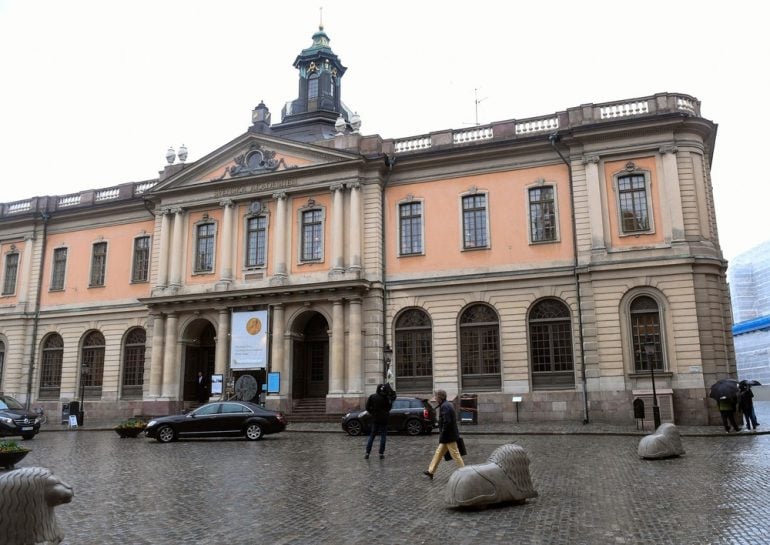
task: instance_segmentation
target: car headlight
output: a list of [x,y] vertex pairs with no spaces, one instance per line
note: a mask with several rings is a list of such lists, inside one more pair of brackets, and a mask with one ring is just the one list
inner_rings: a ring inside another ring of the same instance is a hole
[[0,422],[1,422],[7,425],[15,426],[15,424],[12,418],[6,417],[0,417]]
[[154,426],[157,422],[158,421],[152,420],[147,424],[146,428],[147,427],[151,427]]

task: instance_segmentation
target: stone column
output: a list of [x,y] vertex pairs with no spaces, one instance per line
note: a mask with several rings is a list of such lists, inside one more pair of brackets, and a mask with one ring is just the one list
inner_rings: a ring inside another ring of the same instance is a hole
[[221,249],[222,249],[220,281],[230,283],[233,279],[232,251],[233,245],[233,220],[234,202],[230,199],[225,199],[218,204],[224,208]]
[[215,358],[215,374],[220,374],[225,375],[228,365],[230,322],[230,313],[229,309],[219,309],[218,314],[218,321]]
[[160,397],[162,393],[164,348],[165,316],[161,313],[153,313],[153,332],[149,382],[150,382],[149,393],[150,397]]
[[[35,243],[31,237],[25,237],[24,251],[17,270],[17,280],[19,283],[18,298],[19,304],[27,303],[29,298],[30,284],[32,280],[32,258],[34,251],[33,244]],[[45,279],[39,274],[39,282],[45,282]]]
[[169,399],[175,398],[178,394],[178,379],[177,381],[179,364],[177,357],[178,331],[178,317],[176,313],[170,313],[167,315],[165,336],[164,357],[162,388],[162,397]]
[[333,193],[332,212],[332,262],[331,273],[340,273],[344,272],[344,205],[343,184],[333,184],[330,188]]
[[342,300],[336,300],[333,302],[332,319],[331,352],[330,356],[331,362],[330,370],[329,389],[329,394],[342,394],[345,382],[344,371],[344,309]]
[[659,148],[663,168],[662,179],[659,185],[661,192],[659,196],[661,203],[661,211],[667,216],[666,221],[672,242],[685,242],[685,231],[679,178],[676,154],[678,150],[675,146],[669,145]]
[[[602,250],[606,249],[604,230],[604,218],[600,185],[599,169],[600,157],[596,155],[591,155],[583,157],[583,161],[585,168],[585,172],[588,200],[588,210],[594,211],[589,215],[591,239],[591,246],[592,250]],[[573,236],[577,237],[577,232]]]
[[285,192],[278,192],[273,194],[273,197],[276,201],[276,226],[273,237],[275,244],[273,255],[275,260],[275,265],[273,271],[273,276],[281,278],[285,278],[287,274],[286,252],[287,240],[291,238],[287,234],[286,219],[287,196]]
[[349,263],[349,269],[354,272],[359,272],[361,269],[361,236],[362,232],[361,217],[361,207],[360,184],[357,182],[348,184],[350,191],[350,220],[348,232],[349,234],[349,249],[348,253]]
[[271,355],[269,369],[271,372],[279,372],[281,379],[281,390],[280,394],[283,395],[288,391],[288,378],[285,372],[284,351],[284,308],[282,304],[277,304],[272,307]]
[[349,302],[349,325],[347,359],[347,394],[363,394],[363,369],[362,346],[362,301],[359,299],[354,299]]
[[184,239],[184,211],[181,207],[171,211],[175,214],[173,229],[173,242],[170,253],[171,271],[170,286],[178,288],[182,285],[182,262]]
[[169,253],[170,223],[170,211],[167,207],[161,210],[161,228],[159,249],[158,258],[158,276],[157,283],[158,287],[166,287],[168,284]]

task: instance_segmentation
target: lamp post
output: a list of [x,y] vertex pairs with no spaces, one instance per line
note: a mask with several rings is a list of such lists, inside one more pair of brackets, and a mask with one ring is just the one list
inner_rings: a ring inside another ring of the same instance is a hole
[[654,427],[657,430],[661,423],[660,418],[660,410],[657,399],[656,391],[654,370],[655,362],[655,353],[656,347],[654,343],[648,340],[644,343],[644,348],[647,358],[647,362],[649,366],[651,378],[653,395],[653,404],[652,409],[653,413]]
[[389,344],[386,344],[383,350],[384,372],[384,381],[391,384],[393,387],[393,375],[391,369],[391,364],[393,351]]
[[83,363],[81,366],[80,389],[80,405],[76,416],[78,421],[78,426],[83,426],[84,418],[84,398],[85,382],[86,376],[89,372],[89,367],[87,363]]

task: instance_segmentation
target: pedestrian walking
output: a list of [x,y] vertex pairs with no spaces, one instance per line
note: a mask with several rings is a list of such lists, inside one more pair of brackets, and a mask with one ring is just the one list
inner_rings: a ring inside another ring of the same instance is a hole
[[739,384],[738,406],[743,415],[747,430],[755,429],[758,425],[754,408],[753,401],[754,395],[749,384],[743,382]]
[[371,425],[370,434],[367,442],[366,449],[365,459],[369,459],[375,436],[380,435],[379,448],[379,458],[384,460],[384,455],[387,438],[387,431],[389,415],[392,405],[392,399],[396,397],[392,389],[388,390],[384,384],[379,384],[375,393],[370,395],[366,403],[366,410],[371,416]]
[[457,415],[453,404],[447,401],[447,395],[445,390],[436,390],[435,397],[439,405],[439,443],[427,470],[422,473],[432,479],[439,464],[445,453],[449,452],[450,456],[456,463],[458,467],[464,467],[464,463],[458,448],[457,442],[460,437],[457,421]]
[[730,433],[730,427],[731,425],[734,431],[739,431],[743,429],[736,424],[735,416],[736,404],[735,399],[726,396],[722,396],[717,401],[723,424],[727,432]]
[[209,398],[208,388],[208,384],[203,372],[199,371],[196,380],[196,395],[198,403],[206,403]]

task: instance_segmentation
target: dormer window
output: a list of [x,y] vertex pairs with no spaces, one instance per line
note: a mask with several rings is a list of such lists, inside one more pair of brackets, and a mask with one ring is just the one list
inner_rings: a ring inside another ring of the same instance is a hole
[[309,100],[318,98],[319,90],[319,78],[318,74],[314,74],[309,77],[308,82],[308,98]]

